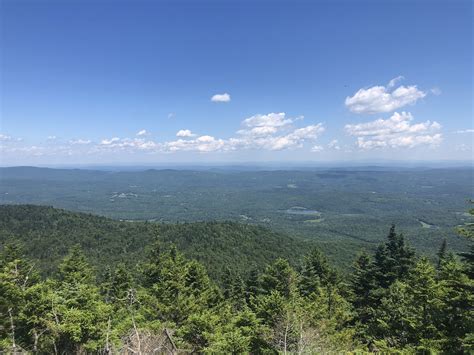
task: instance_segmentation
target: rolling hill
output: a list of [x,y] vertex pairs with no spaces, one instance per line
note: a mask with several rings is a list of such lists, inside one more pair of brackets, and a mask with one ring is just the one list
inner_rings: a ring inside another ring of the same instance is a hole
[[86,253],[90,260],[100,271],[105,264],[112,265],[120,261],[133,264],[145,257],[147,247],[151,242],[157,239],[165,243],[172,243],[187,256],[203,263],[212,277],[218,278],[224,268],[228,266],[243,274],[254,268],[260,269],[277,257],[284,257],[294,261],[299,259],[313,243],[279,233],[275,233],[264,227],[228,222],[205,222],[166,224],[150,222],[119,221],[89,214],[72,212],[47,206],[23,205],[0,205],[0,244],[11,242],[20,242],[28,256],[36,260],[38,266],[46,274],[50,274],[55,268],[60,260],[72,246],[79,244]]

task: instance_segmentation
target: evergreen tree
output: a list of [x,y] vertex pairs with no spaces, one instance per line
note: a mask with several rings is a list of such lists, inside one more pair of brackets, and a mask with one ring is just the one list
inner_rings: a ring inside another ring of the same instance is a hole
[[318,248],[314,248],[304,257],[303,266],[301,271],[300,290],[303,295],[308,295],[314,292],[316,292],[319,287],[337,283],[337,274],[335,270],[331,268],[327,259],[323,253]]
[[473,310],[474,298],[473,290],[474,286],[473,280],[467,276],[463,267],[455,258],[453,254],[448,254],[442,263],[439,275],[439,281],[442,289],[441,302],[442,300],[441,312],[438,326],[443,335],[442,341],[444,350],[455,352],[468,352],[474,350],[474,314]]
[[264,293],[268,294],[274,291],[279,292],[283,297],[288,298],[294,295],[297,289],[297,275],[294,269],[289,265],[288,261],[280,258],[266,268],[264,272],[261,276],[261,286]]
[[373,315],[374,310],[377,305],[377,299],[375,299],[373,293],[377,287],[374,277],[374,268],[373,263],[370,257],[367,253],[364,252],[359,255],[354,264],[353,268],[353,272],[350,279],[353,305],[357,314],[357,319],[360,323],[359,326],[365,328]]
[[222,291],[224,299],[230,302],[239,309],[242,309],[245,303],[245,287],[244,283],[242,279],[239,275],[234,272],[232,272],[230,268],[226,267],[223,274],[222,281]]
[[63,260],[59,266],[59,281],[56,286],[51,303],[51,311],[54,315],[55,323],[54,331],[58,334],[55,346],[59,351],[64,352],[96,351],[104,345],[108,319],[111,314],[111,308],[102,301],[100,291],[95,282],[95,276],[93,268],[89,265],[81,249],[77,246],[71,249],[69,253]]
[[437,268],[440,269],[442,263],[446,256],[447,250],[447,242],[446,237],[443,241],[437,254],[438,259]]
[[414,264],[415,260],[415,253],[406,243],[404,236],[396,233],[394,225],[391,225],[387,243],[378,247],[375,256],[375,277],[379,287],[388,288],[395,280],[403,280],[408,276],[410,269]]
[[250,272],[245,282],[245,295],[247,303],[248,304],[250,304],[251,300],[251,299],[260,294],[264,292],[263,291],[261,287],[260,279],[260,275],[259,271],[255,268],[253,268]]
[[21,248],[16,244],[6,244],[0,254],[0,347],[14,346],[24,346],[29,343],[30,337],[22,315],[24,311],[26,300],[26,295],[29,289],[37,283],[38,279],[38,275],[29,261],[24,258]]

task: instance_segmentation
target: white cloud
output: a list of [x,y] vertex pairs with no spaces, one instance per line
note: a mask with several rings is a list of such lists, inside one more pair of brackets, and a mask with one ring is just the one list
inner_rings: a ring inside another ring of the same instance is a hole
[[146,131],[148,130],[143,129],[136,133],[136,136],[146,136],[150,134]]
[[294,120],[285,118],[286,114],[284,113],[271,113],[264,115],[258,114],[248,118],[243,121],[242,124],[247,127],[282,127],[291,124]]
[[228,93],[225,93],[221,94],[216,94],[211,97],[211,101],[214,102],[227,102],[231,101],[231,98],[229,94]]
[[70,140],[69,143],[73,145],[86,145],[91,143],[91,140],[83,139],[79,139],[75,140]]
[[2,134],[0,132],[0,141],[8,141],[12,140],[12,137],[8,135]]
[[390,82],[388,84],[388,88],[392,88],[393,87],[399,82],[403,80],[405,78],[402,76],[398,76],[390,80]]
[[101,145],[110,145],[114,143],[119,141],[120,139],[118,137],[114,137],[110,139],[104,139],[101,141]]
[[461,134],[470,133],[474,133],[474,129],[467,129],[463,130],[458,130],[453,133]]
[[122,139],[115,137],[108,140],[102,140],[101,144],[95,148],[101,149],[122,151],[123,150],[152,150],[157,148],[161,145],[153,141],[140,138],[126,138]]
[[193,132],[187,129],[183,129],[185,130],[179,130],[176,134],[177,137],[194,137],[197,135],[193,133],[191,133]]
[[379,119],[365,123],[355,124],[349,124],[345,126],[345,130],[349,135],[357,137],[356,145],[360,148],[365,150],[388,147],[395,148],[399,148],[403,147],[410,148],[420,145],[438,145],[442,140],[442,135],[436,132],[441,129],[441,125],[437,122],[426,121],[422,123],[412,124],[413,116],[409,113],[404,112],[400,113],[395,112],[389,119]]
[[230,142],[232,149],[243,148],[254,148],[270,150],[278,150],[301,147],[305,141],[314,141],[324,130],[324,126],[320,123],[316,125],[311,125],[301,128],[294,128],[293,125],[296,121],[302,120],[301,116],[294,118],[287,118],[285,113],[270,113],[265,115],[257,114],[242,121],[243,129],[236,131],[241,137],[231,139]]
[[225,147],[225,141],[221,139],[217,139],[211,136],[205,135],[206,136],[201,136],[196,139],[187,140],[181,139],[174,141],[164,143],[163,147],[165,151],[173,152],[180,151],[188,151],[209,152],[221,150]]
[[311,150],[313,152],[320,152],[324,150],[324,147],[319,145],[316,145],[312,147]]
[[341,149],[340,147],[337,139],[332,140],[329,144],[328,142],[328,148],[336,150],[340,150]]
[[168,112],[168,119],[172,119],[176,117],[176,114],[174,112],[170,112],[169,114]]
[[[287,118],[285,113],[270,113],[265,115],[258,114],[243,120],[241,124],[243,128],[237,131],[238,136],[225,139],[219,139],[209,135],[204,135],[194,139],[180,139],[173,141],[163,143],[162,149],[166,151],[196,151],[200,152],[221,151],[231,151],[241,149],[252,149],[277,150],[290,149],[302,147],[304,142],[309,141],[315,141],[320,134],[325,130],[321,123],[300,128],[293,127],[293,123],[300,120],[302,117],[292,118]],[[181,130],[176,135],[181,138],[191,138],[195,136],[190,130]]]
[[49,140],[56,140],[57,138],[57,136],[53,135],[51,135],[46,138]]
[[373,114],[377,113],[390,112],[410,104],[414,104],[420,99],[426,96],[426,93],[418,89],[416,85],[408,86],[400,86],[395,89],[392,89],[402,77],[398,77],[391,80],[387,87],[383,86],[375,86],[365,89],[360,89],[351,97],[346,97],[345,102],[346,107],[352,112],[360,114]]
[[[288,117],[283,113],[258,114],[244,119],[241,123],[241,129],[237,131],[235,135],[225,139],[206,134],[198,136],[188,129],[182,129],[176,133],[177,139],[171,141],[159,142],[145,138],[147,132],[143,130],[137,133],[138,137],[130,138],[121,138],[117,137],[105,138],[96,143],[88,139],[79,139],[69,140],[67,144],[44,147],[26,147],[21,151],[27,154],[44,154],[51,155],[132,153],[143,151],[151,153],[187,151],[188,152],[222,152],[251,149],[272,151],[301,148],[307,143],[313,145],[313,151],[318,149],[315,144],[318,138],[324,131],[324,126],[320,123],[299,127],[295,124],[301,122],[302,116],[292,118]],[[8,135],[0,135],[0,140],[10,139]]]

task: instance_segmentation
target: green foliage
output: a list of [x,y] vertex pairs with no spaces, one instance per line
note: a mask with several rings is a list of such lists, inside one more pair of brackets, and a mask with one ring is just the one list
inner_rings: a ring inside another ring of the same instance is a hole
[[[174,345],[183,352],[202,353],[268,354],[283,353],[341,353],[376,350],[388,353],[468,353],[474,350],[473,294],[474,284],[466,261],[462,262],[444,246],[436,267],[427,257],[417,257],[404,238],[392,227],[384,244],[372,255],[363,252],[355,261],[352,273],[342,278],[319,249],[312,249],[301,259],[301,268],[294,268],[286,258],[276,258],[261,269],[249,268],[245,282],[232,263],[223,268],[219,281],[212,280],[204,263],[190,258],[166,239],[158,238],[146,247],[142,257],[132,262],[112,262],[97,271],[81,243],[73,244],[54,270],[42,277],[33,263],[16,244],[5,244],[0,254],[0,350],[22,349],[32,353],[118,353],[125,348],[144,353]],[[233,224],[198,224],[196,229],[216,232]],[[160,226],[158,230],[163,237],[174,227]],[[192,223],[182,230],[189,231]]]
[[[186,170],[102,171],[22,167],[0,168],[0,204],[25,204],[48,205],[69,210],[94,214],[127,221],[153,221],[166,223],[208,221],[231,221],[264,226],[280,232],[314,242],[335,266],[348,268],[360,249],[374,250],[377,244],[383,242],[388,221],[393,222],[406,233],[410,243],[419,253],[434,257],[442,240],[447,238],[451,249],[456,252],[465,251],[468,241],[456,235],[453,227],[473,220],[465,214],[465,197],[472,195],[472,168],[452,168],[448,169],[364,167],[356,168],[311,168],[296,170],[251,171],[247,169],[225,168]],[[140,240],[149,232],[130,229],[113,227],[101,229],[99,233],[77,233],[71,225],[68,233],[73,244],[79,242],[87,250],[93,264],[98,265],[94,260],[105,254],[101,246],[96,254],[94,247],[75,238],[88,236],[88,242],[94,244],[98,238],[108,249],[115,247],[110,256],[127,253],[132,261],[140,255],[141,248],[151,242]],[[193,237],[192,253],[187,253],[181,242],[175,242],[180,250],[204,263],[213,277],[213,266],[232,265],[242,257],[242,265],[248,262],[246,255],[254,255],[251,248],[239,251],[236,260],[229,254],[225,261],[217,259],[218,253],[208,253],[197,246]],[[50,255],[48,263],[53,271],[55,267],[54,261],[64,256],[71,246],[60,240],[62,232],[49,234],[57,243],[44,245],[38,234],[27,241],[38,245],[37,250]],[[288,254],[275,255],[293,260],[309,249],[299,249],[295,243],[284,244]],[[270,244],[254,250],[259,253],[279,246]],[[301,213],[287,213],[293,207],[307,208]],[[199,258],[197,252],[210,255],[207,261]],[[108,243],[109,238],[121,239],[119,244]],[[38,225],[50,227],[47,221],[38,220]],[[267,258],[258,268],[272,261]],[[20,232],[13,236],[24,238]],[[211,260],[216,260],[216,265],[210,265]],[[254,267],[252,259],[248,266]]]
[[283,257],[295,263],[311,243],[282,234],[273,232],[266,228],[229,222],[206,222],[171,224],[165,224],[154,222],[135,222],[117,221],[87,214],[70,212],[49,207],[28,205],[10,206],[0,205],[0,246],[12,241],[25,244],[25,254],[35,261],[43,275],[48,276],[55,272],[58,263],[74,245],[79,245],[88,256],[90,262],[102,276],[106,274],[106,265],[112,269],[121,262],[126,267],[134,266],[137,261],[143,261],[146,255],[143,251],[157,239],[164,244],[173,244],[185,255],[202,263],[208,270],[211,277],[216,281],[220,279],[226,266],[230,265],[237,274],[244,275],[254,268],[261,270],[269,263],[278,257]]
[[416,260],[413,252],[405,243],[402,236],[397,236],[393,226],[389,234],[387,243],[378,248],[373,261],[364,253],[356,260],[351,285],[353,304],[357,315],[356,320],[357,336],[371,348],[386,351],[397,349],[404,352],[444,352],[463,353],[472,349],[473,316],[472,309],[473,298],[472,294],[473,286],[472,279],[466,271],[466,265],[462,265],[452,254],[447,252],[445,243],[440,249],[438,267],[434,267],[429,260],[423,257]]

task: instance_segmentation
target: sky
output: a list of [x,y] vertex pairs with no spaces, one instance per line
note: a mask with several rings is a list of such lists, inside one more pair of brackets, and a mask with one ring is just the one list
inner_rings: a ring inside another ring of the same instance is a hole
[[356,1],[229,1],[146,1],[100,0],[94,1],[0,0],[0,165],[9,165],[198,163],[227,162],[304,162],[402,160],[473,160],[473,9],[470,0]]

